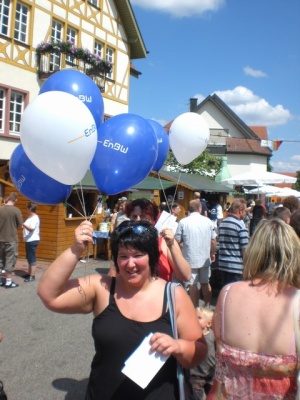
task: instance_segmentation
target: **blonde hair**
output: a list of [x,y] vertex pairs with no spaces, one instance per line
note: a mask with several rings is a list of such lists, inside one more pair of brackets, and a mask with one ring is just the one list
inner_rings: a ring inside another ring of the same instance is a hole
[[210,322],[211,322],[213,318],[214,312],[212,309],[205,307],[197,307],[196,310],[198,312],[200,312],[204,314],[208,320]]
[[278,291],[289,285],[300,288],[300,245],[299,240],[294,230],[287,224],[279,218],[269,218],[271,219],[261,221],[253,234],[245,251],[244,258],[244,266],[243,279],[248,280],[261,279],[263,283],[274,285],[278,284]]

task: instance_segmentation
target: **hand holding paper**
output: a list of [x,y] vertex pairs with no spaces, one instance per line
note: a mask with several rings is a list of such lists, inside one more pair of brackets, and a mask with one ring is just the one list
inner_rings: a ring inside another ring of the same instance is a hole
[[[137,384],[144,389],[149,383],[164,364],[169,356],[165,356],[159,355],[155,353],[149,354],[150,349],[151,347],[150,343],[150,339],[153,333],[151,333],[147,336],[146,336],[140,345],[125,362],[125,366],[122,370],[122,372]],[[140,368],[142,364],[143,368]]]

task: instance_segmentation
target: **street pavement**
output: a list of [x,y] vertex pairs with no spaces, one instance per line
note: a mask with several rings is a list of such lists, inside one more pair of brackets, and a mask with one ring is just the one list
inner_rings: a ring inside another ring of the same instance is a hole
[[[13,280],[21,286],[14,289],[6,289],[0,286],[0,306],[1,316],[0,329],[3,333],[4,337],[0,345],[0,377],[9,400],[83,400],[85,396],[85,390],[88,380],[94,349],[91,330],[93,315],[71,315],[54,313],[46,309],[36,293],[39,279],[49,264],[38,263],[36,270],[36,278],[34,282],[25,283],[22,278],[26,273],[27,265],[26,260],[18,260]],[[111,262],[101,259],[94,260],[90,258],[84,263],[79,261],[71,277],[79,277],[97,273],[106,273]],[[215,304],[216,299],[214,296],[211,304]]]
[[[39,263],[36,270],[36,278],[34,282],[24,283],[22,277],[26,272],[27,265],[26,260],[18,260],[13,278],[20,286],[14,289],[6,289],[0,286],[0,309],[1,313],[0,328],[4,337],[0,345],[0,379],[3,383],[5,391],[9,400],[83,400],[90,370],[90,366],[94,353],[93,341],[91,336],[92,314],[84,315],[76,315],[56,314],[46,309],[36,293],[39,279],[48,265]],[[78,277],[95,273],[106,273],[110,262],[100,259],[96,260],[90,259],[86,263],[78,262],[72,277]]]

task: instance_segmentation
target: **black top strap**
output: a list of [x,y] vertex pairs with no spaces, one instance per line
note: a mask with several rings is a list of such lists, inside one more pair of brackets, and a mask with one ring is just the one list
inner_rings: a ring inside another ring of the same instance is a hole
[[110,303],[113,299],[113,297],[115,292],[116,278],[114,277],[112,277],[111,285],[110,290],[110,297],[109,301]]

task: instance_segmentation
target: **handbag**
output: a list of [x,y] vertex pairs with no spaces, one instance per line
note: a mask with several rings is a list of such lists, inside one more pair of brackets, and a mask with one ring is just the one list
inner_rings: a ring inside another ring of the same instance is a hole
[[[295,337],[297,354],[298,354],[298,361],[300,358],[300,339],[299,318],[299,312],[298,308],[300,296],[300,290],[298,290],[297,293],[294,298],[293,316],[294,320]],[[300,370],[298,370],[297,375],[297,393],[295,399],[296,400],[300,400]]]
[[[194,392],[192,385],[189,378],[190,376],[189,370],[184,368],[177,361],[177,375],[179,386],[179,390],[180,400],[195,400],[198,398]],[[167,301],[168,307],[171,323],[173,335],[174,339],[178,339],[178,335],[176,319],[176,311],[175,294],[176,286],[181,285],[178,283],[167,282]]]

